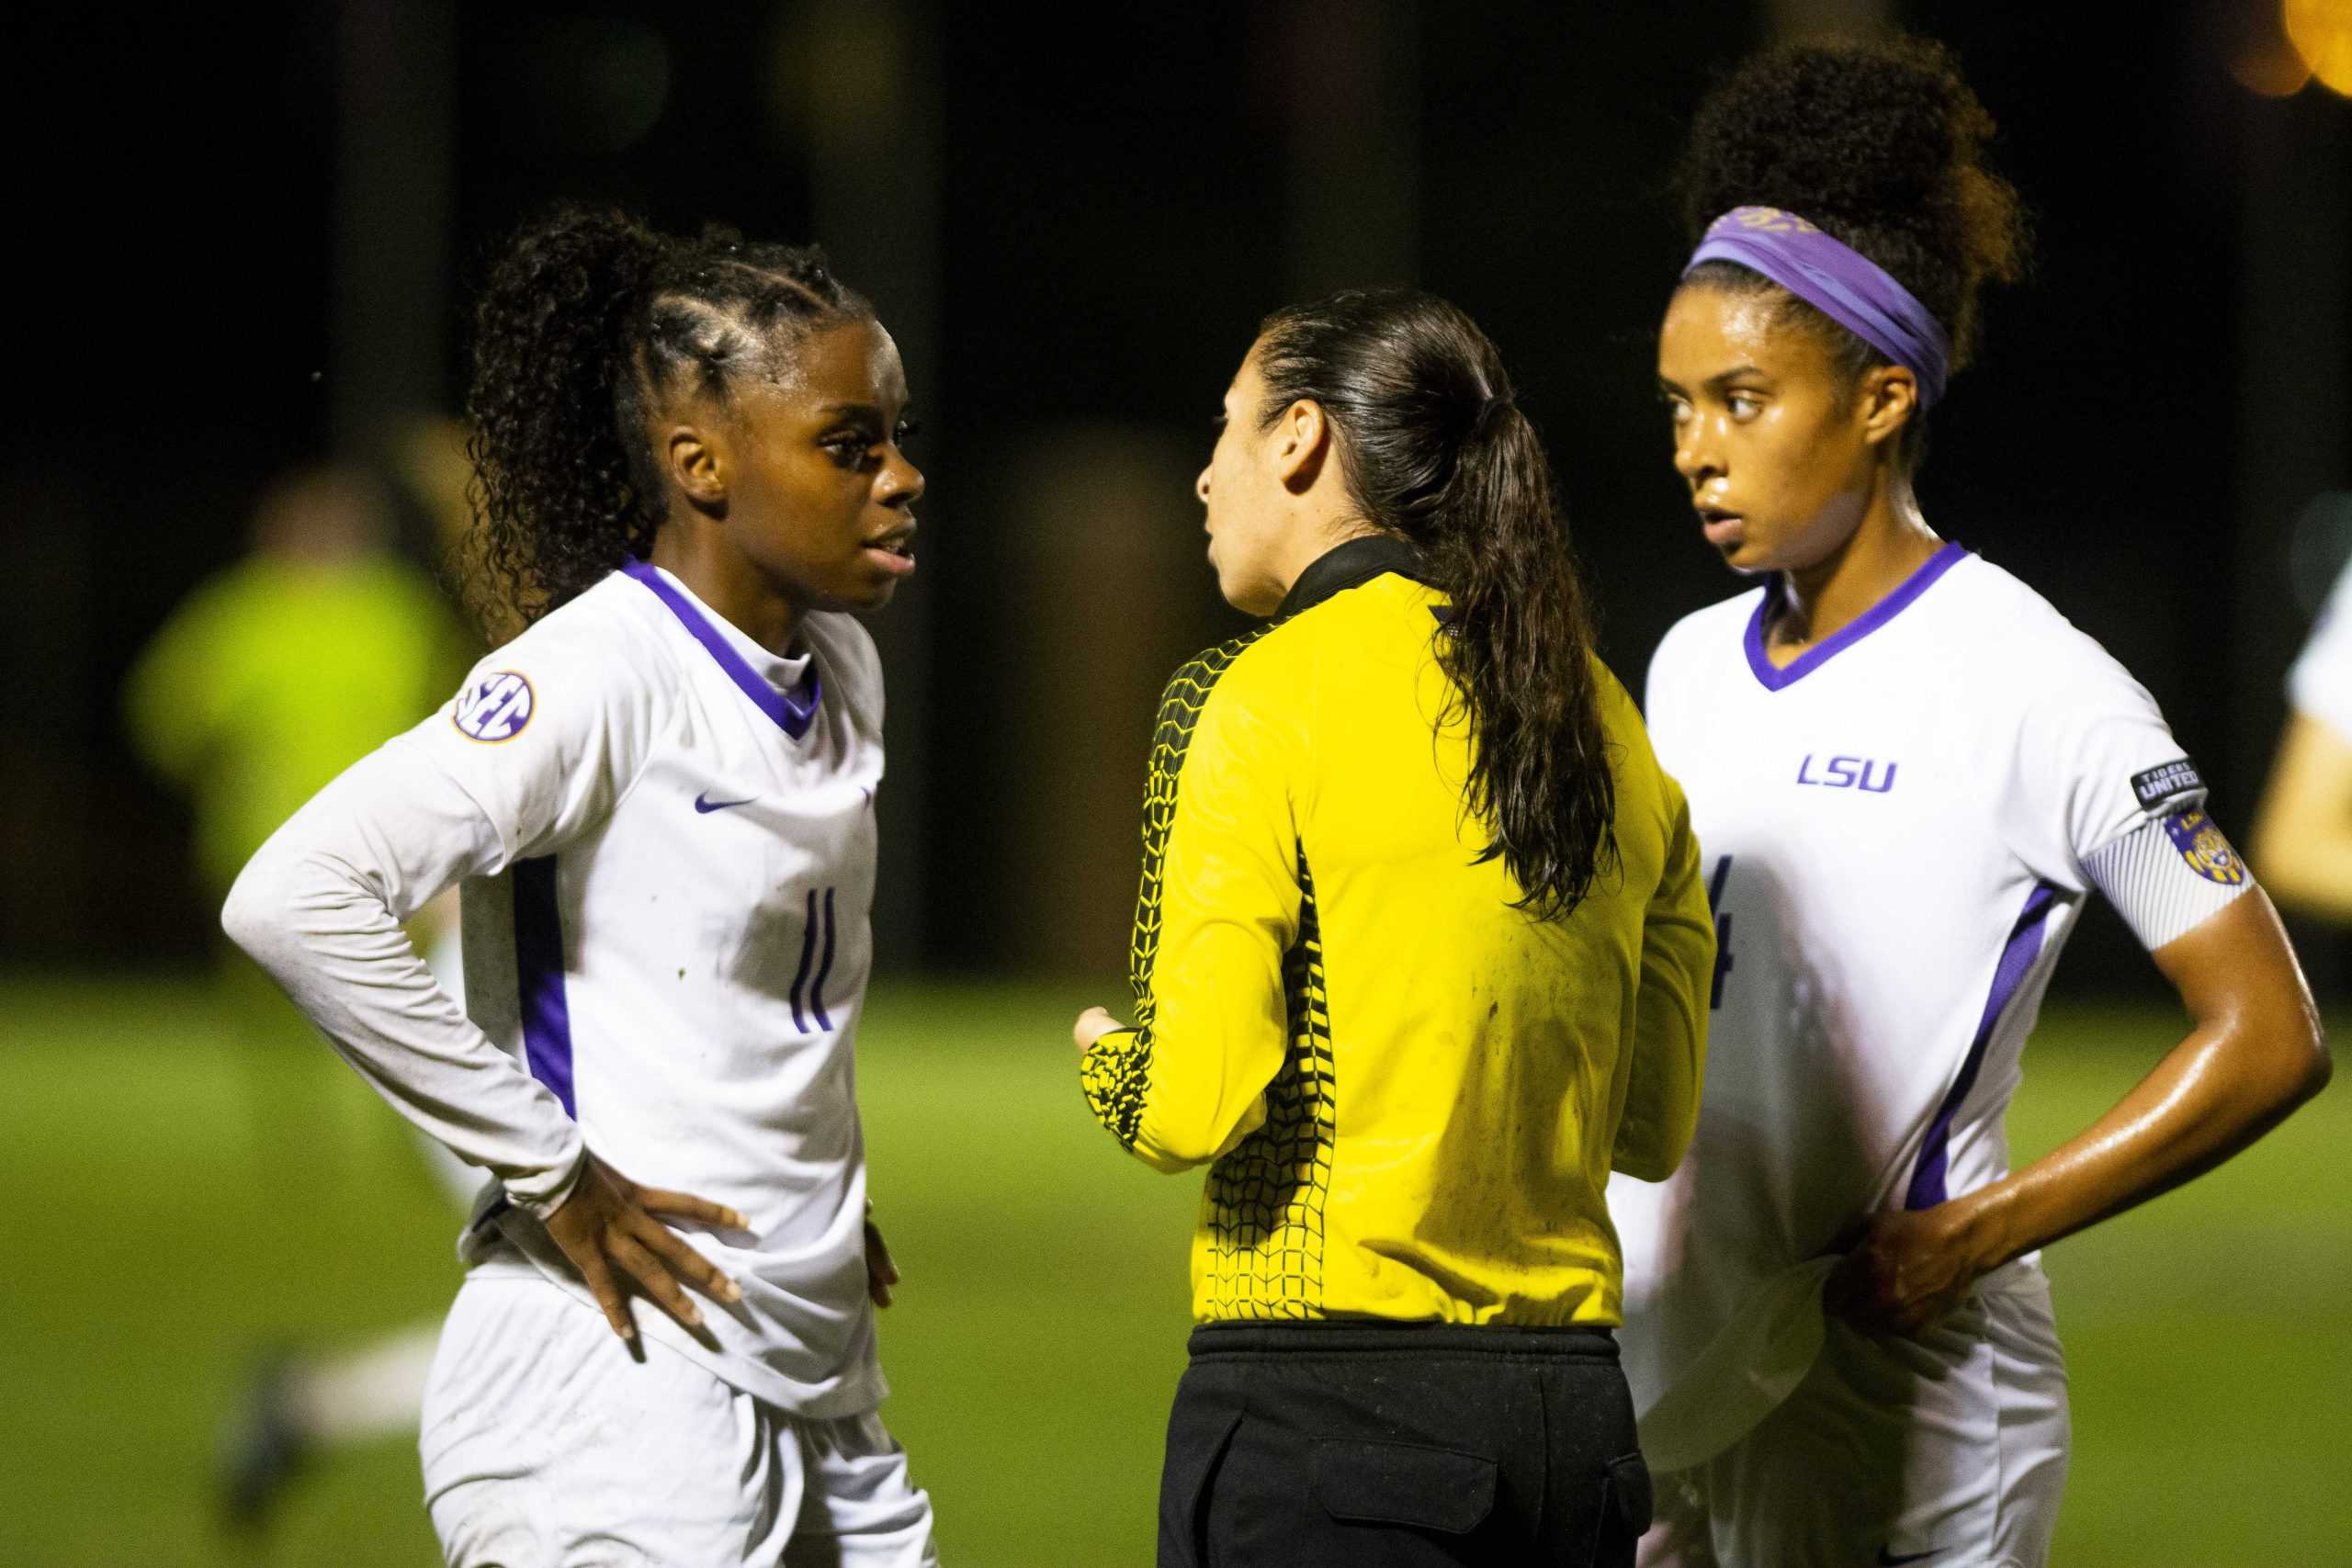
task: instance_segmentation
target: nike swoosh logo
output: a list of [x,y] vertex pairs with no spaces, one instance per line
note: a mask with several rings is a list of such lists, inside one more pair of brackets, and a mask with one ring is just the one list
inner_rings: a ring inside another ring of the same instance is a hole
[[1939,1548],[1923,1552],[1898,1556],[1891,1554],[1891,1548],[1882,1546],[1877,1560],[1882,1568],[1897,1568],[1901,1565],[1922,1562],[1938,1554]]
[[694,803],[695,808],[699,814],[706,814],[748,804],[758,797],[754,796],[733,800],[712,801],[704,794],[699,794]]

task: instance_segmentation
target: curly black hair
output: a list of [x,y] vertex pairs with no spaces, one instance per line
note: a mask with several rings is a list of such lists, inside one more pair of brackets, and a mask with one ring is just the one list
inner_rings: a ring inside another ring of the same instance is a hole
[[[1996,123],[1960,74],[1951,51],[1931,41],[1905,39],[1885,41],[1820,39],[1781,45],[1749,58],[1708,93],[1697,112],[1677,181],[1685,220],[1694,243],[1715,218],[1740,205],[1775,207],[1804,218],[1885,269],[1929,310],[1951,337],[1954,371],[1969,362],[1978,339],[1978,295],[1986,281],[2012,281],[2021,275],[2030,245],[2025,214],[2016,190],[1984,163]],[[1834,337],[1843,363],[1856,374],[1886,358],[1794,296],[1785,296],[1787,315]],[[1693,270],[1688,282],[1739,292],[1760,292],[1779,287],[1730,261],[1711,261]]]
[[466,598],[496,640],[566,602],[628,559],[646,557],[667,508],[666,489],[649,434],[651,417],[677,396],[700,393],[725,404],[743,378],[785,375],[791,348],[813,328],[872,317],[871,305],[834,276],[819,248],[748,242],[732,230],[714,225],[694,239],[664,236],[619,209],[565,207],[524,226],[500,250],[476,302],[466,418],[475,526],[465,558]]

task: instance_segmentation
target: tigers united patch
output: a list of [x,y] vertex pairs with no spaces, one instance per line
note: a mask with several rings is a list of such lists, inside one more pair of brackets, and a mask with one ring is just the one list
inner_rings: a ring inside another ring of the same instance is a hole
[[2168,804],[2177,803],[2187,796],[2204,795],[2206,786],[2194,764],[2188,758],[2184,757],[2133,775],[2131,781],[2136,797],[2143,810],[2153,812]]
[[2201,809],[2176,812],[2165,819],[2165,831],[2188,865],[2206,880],[2233,887],[2244,883],[2247,874],[2244,863],[2221,830]]

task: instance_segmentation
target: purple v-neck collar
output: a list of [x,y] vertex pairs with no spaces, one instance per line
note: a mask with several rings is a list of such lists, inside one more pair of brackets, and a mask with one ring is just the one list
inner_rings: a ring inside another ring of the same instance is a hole
[[1777,575],[1762,595],[1744,634],[1746,655],[1754,676],[1770,692],[1788,687],[1838,653],[1886,625],[1970,552],[1958,542],[1947,542],[1896,588],[1827,640],[1809,649],[1785,667],[1775,667],[1767,656],[1766,627],[1782,592]]
[[781,691],[752,668],[693,600],[674,587],[659,570],[646,562],[631,559],[621,569],[650,590],[663,603],[729,677],[757,707],[796,741],[803,739],[816,716],[821,699],[821,683],[813,654],[795,692]]

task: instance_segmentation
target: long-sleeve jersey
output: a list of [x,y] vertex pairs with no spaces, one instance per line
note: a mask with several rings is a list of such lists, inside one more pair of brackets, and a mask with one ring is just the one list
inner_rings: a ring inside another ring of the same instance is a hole
[[[854,1094],[854,1039],[868,972],[882,694],[872,641],[847,615],[808,615],[796,657],[775,656],[711,612],[670,575],[636,562],[554,612],[477,666],[452,704],[344,773],[264,845],[233,888],[223,921],[396,1111],[492,1176],[460,1246],[476,1270],[549,1279],[585,1303],[593,1298],[540,1223],[568,1191],[584,1146],[639,1183],[695,1193],[741,1211],[745,1233],[677,1227],[743,1287],[740,1304],[704,1303],[707,1343],[647,1307],[639,1325],[743,1391],[811,1418],[862,1413],[882,1397],[864,1263],[865,1154]],[[464,880],[465,1010],[433,982],[397,924],[444,886]]]
[[1193,1312],[1200,1322],[1336,1316],[1545,1325],[1617,1323],[1622,1265],[1602,1195],[1612,1168],[1656,1180],[1671,1172],[1695,1124],[1714,933],[1679,788],[1657,766],[1634,704],[1603,671],[1600,701],[1616,791],[1615,854],[1569,916],[1542,920],[1515,907],[1523,895],[1464,800],[1471,739],[1457,692],[1436,660],[1444,604],[1403,544],[1378,536],[1343,544],[1307,569],[1272,622],[1185,665],[1167,688],[1151,754],[1142,884],[1131,963],[1138,1026],[1105,1036],[1083,1057],[1082,1084],[1092,1111],[1125,1147],[1163,1171],[1210,1165],[1193,1253]]

